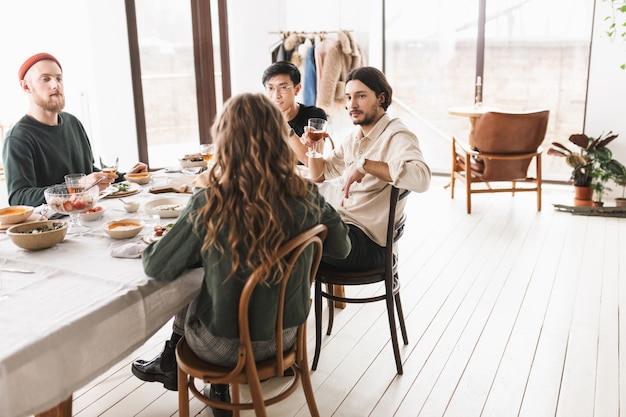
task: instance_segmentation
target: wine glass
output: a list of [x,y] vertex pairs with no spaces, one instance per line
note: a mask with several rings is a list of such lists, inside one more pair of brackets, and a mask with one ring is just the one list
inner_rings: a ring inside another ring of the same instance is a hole
[[200,153],[204,161],[208,164],[210,164],[213,158],[215,149],[213,144],[201,144],[200,147]]
[[70,193],[78,193],[82,192],[86,185],[86,174],[82,173],[76,173],[74,174],[69,174],[64,176],[65,182],[67,188]]
[[79,213],[93,208],[97,200],[99,193],[98,187],[94,187],[78,192],[71,192],[66,185],[58,185],[47,188],[44,192],[45,199],[50,208],[56,212],[70,216],[70,223],[68,229],[67,234],[76,234],[80,235],[90,230],[90,228],[82,225],[79,221]]
[[100,161],[101,171],[105,173],[110,174],[116,175],[118,167],[119,159],[117,156],[110,156],[104,157],[100,156]]
[[326,120],[319,118],[312,118],[308,120],[308,125],[311,129],[308,133],[309,136],[314,142],[312,150],[306,153],[307,156],[314,158],[322,158],[324,155],[317,151],[317,142],[322,139],[326,136],[326,131],[328,123]]

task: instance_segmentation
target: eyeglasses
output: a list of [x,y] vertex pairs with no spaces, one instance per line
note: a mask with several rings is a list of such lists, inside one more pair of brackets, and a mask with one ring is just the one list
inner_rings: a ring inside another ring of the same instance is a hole
[[271,95],[277,93],[275,92],[280,92],[280,94],[284,94],[288,93],[290,88],[291,89],[295,86],[293,85],[282,84],[277,86],[275,85],[269,85],[269,84],[265,86],[265,87],[267,94]]

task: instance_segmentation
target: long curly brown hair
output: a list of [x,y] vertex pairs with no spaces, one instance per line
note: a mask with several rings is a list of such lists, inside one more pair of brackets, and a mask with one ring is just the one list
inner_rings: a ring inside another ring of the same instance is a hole
[[267,281],[268,285],[281,277],[279,264],[277,274],[274,265],[267,264],[270,255],[288,239],[290,227],[303,219],[294,219],[293,204],[302,204],[306,211],[314,207],[305,198],[309,192],[310,184],[297,174],[295,167],[297,160],[288,143],[288,124],[278,107],[262,94],[247,93],[232,97],[227,101],[222,112],[212,126],[212,134],[216,149],[214,157],[215,164],[207,174],[207,204],[195,212],[196,232],[200,223],[206,224],[207,232],[203,237],[202,251],[215,248],[222,257],[226,252],[230,254],[232,261],[231,270],[228,279],[234,276],[241,266],[250,271],[265,264]]

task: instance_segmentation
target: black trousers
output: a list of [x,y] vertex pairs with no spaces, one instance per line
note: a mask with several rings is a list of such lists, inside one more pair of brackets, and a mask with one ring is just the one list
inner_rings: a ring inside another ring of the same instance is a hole
[[361,229],[354,225],[349,224],[349,237],[352,247],[348,256],[344,259],[338,259],[327,257],[323,257],[321,263],[340,269],[348,271],[360,271],[374,268],[380,265],[384,262],[385,248],[380,246],[370,239]]

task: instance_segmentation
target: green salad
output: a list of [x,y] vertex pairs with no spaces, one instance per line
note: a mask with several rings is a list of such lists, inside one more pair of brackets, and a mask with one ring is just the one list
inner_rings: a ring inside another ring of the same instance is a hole
[[26,234],[38,234],[63,228],[65,224],[64,222],[54,222],[51,226],[46,224],[47,225],[40,226],[24,232],[22,233]]

